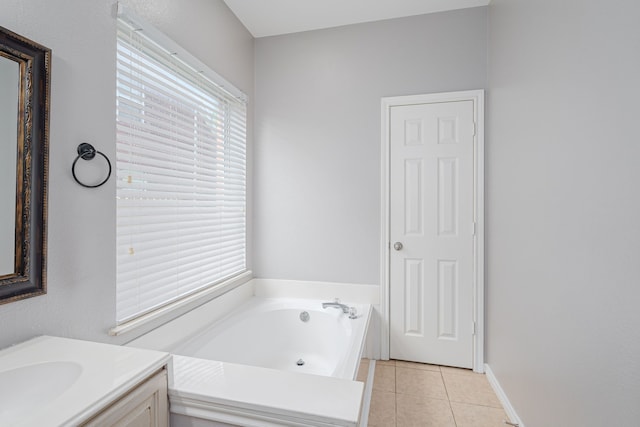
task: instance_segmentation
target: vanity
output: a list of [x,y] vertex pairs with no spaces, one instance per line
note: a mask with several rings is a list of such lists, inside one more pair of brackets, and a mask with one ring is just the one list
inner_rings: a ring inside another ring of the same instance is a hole
[[168,427],[167,370],[171,357],[169,353],[49,336],[41,336],[0,351],[0,419],[2,425],[21,427],[62,426],[107,426]]

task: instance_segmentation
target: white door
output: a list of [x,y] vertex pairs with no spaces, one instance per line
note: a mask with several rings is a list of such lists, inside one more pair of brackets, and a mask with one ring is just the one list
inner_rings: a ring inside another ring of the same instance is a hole
[[389,263],[390,287],[390,358],[395,359],[469,368],[473,367],[473,325],[474,219],[474,102],[462,101],[396,106],[390,108],[390,216],[389,233],[391,246]]

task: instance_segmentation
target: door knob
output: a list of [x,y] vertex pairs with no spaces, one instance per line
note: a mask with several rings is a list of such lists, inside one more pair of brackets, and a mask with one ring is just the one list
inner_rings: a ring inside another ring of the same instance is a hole
[[403,249],[403,244],[400,242],[395,242],[393,246],[396,251],[399,251]]

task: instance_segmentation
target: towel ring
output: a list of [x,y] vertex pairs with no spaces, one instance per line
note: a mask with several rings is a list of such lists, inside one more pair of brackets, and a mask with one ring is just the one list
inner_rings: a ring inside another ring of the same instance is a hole
[[[84,187],[89,188],[96,188],[101,186],[106,183],[109,179],[112,171],[112,167],[110,162],[107,156],[101,152],[96,150],[91,144],[87,143],[80,143],[77,149],[78,155],[74,161],[72,165],[72,174],[77,183]],[[78,160],[82,158],[84,160],[92,160],[96,154],[100,155],[106,160],[108,167],[108,173],[106,178],[101,182],[97,184],[93,185],[89,185],[85,184],[78,179],[75,172],[75,167]]]

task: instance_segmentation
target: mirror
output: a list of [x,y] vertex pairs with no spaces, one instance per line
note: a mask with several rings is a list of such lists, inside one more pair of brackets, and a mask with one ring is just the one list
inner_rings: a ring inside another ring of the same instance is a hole
[[19,68],[18,63],[0,56],[0,145],[1,149],[0,164],[0,277],[14,272],[15,241],[16,171],[17,143],[17,128],[16,121],[18,116],[19,84]]
[[0,304],[46,293],[46,242],[49,104],[51,50],[0,26]]

